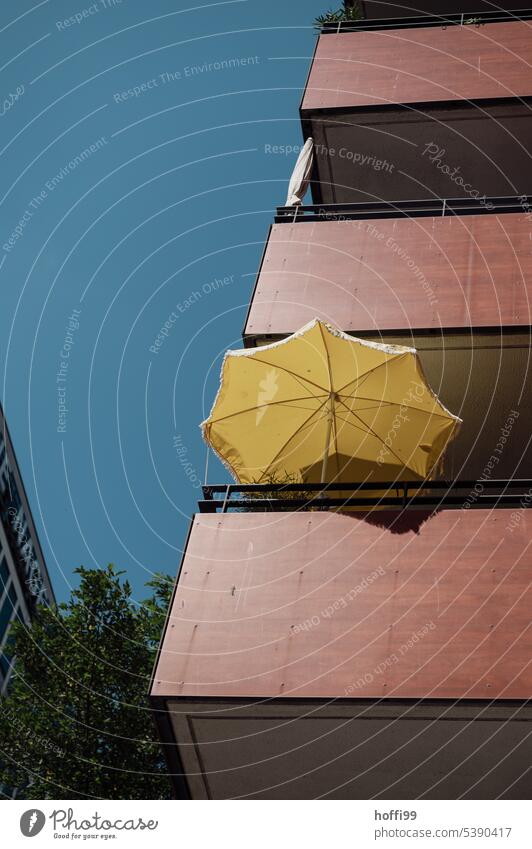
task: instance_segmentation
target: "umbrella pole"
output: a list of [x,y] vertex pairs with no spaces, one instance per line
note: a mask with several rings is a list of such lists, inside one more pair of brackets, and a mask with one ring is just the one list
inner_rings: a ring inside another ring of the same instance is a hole
[[333,398],[331,394],[330,398],[330,402],[328,418],[325,444],[321,475],[321,483],[325,483],[326,474],[327,472],[328,458],[334,413]]

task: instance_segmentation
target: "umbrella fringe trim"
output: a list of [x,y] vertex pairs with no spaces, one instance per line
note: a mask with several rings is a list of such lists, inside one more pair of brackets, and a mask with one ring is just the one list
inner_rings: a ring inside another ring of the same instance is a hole
[[254,348],[246,348],[226,351],[225,356],[252,356],[256,351],[261,351],[271,350],[287,343],[292,339],[300,338],[313,327],[320,323],[334,336],[352,343],[355,342],[365,347],[391,354],[412,353],[417,355],[417,349],[405,346],[374,342],[350,335],[342,331],[330,324],[318,318],[314,318],[297,331],[285,338],[262,346],[258,346]]
[[[236,483],[242,483],[235,471],[230,464],[220,453],[210,441],[206,435],[205,430],[202,423],[200,426],[202,433],[202,437],[204,441],[208,448],[213,451],[222,464],[231,475]],[[205,481],[205,485],[209,482]]]
[[229,462],[223,456],[209,439],[207,435],[207,428],[209,424],[209,420],[215,408],[223,388],[223,376],[225,365],[229,355],[233,353],[232,351],[226,351],[224,355],[220,369],[219,386],[209,414],[208,418],[201,422],[199,426],[201,431],[202,437],[208,448],[212,450],[226,469],[230,472],[236,483],[241,482],[239,477]]

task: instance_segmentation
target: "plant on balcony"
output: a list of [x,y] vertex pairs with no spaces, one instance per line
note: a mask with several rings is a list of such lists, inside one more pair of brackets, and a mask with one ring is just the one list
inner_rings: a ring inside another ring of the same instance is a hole
[[[308,501],[318,496],[319,492],[302,490],[294,491],[279,489],[268,489],[268,486],[283,486],[302,483],[299,479],[294,476],[287,473],[285,474],[272,473],[256,484],[262,488],[255,491],[242,493],[241,498],[246,501],[263,500],[271,500],[271,510],[277,512],[287,511],[292,513],[295,509],[316,510],[320,508],[314,507],[301,507],[295,508],[289,504],[280,504],[275,502],[285,501],[289,502],[302,499]],[[253,506],[243,504],[238,508],[242,512],[247,512],[253,510]]]
[[331,9],[316,18],[313,25],[319,30],[325,23],[338,23],[344,21],[357,21],[364,17],[358,2],[351,2],[348,0],[344,0],[343,6],[335,11]]

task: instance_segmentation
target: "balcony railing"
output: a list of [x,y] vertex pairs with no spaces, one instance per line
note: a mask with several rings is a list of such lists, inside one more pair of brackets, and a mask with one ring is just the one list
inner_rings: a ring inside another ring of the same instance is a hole
[[474,13],[460,13],[441,15],[430,15],[405,18],[367,19],[326,23],[321,26],[321,35],[336,34],[347,32],[407,28],[460,26],[467,25],[475,25],[479,26],[488,23],[496,23],[517,20],[532,20],[532,9],[520,10],[514,10],[482,11]]
[[427,200],[407,200],[391,202],[347,203],[342,204],[304,205],[293,207],[277,207],[274,223],[283,223],[306,222],[408,217],[412,218],[431,217],[460,216],[478,214],[500,214],[516,212],[530,213],[532,219],[532,195],[501,197],[433,199]]
[[[496,479],[479,481],[439,481],[343,483],[263,484],[242,485],[238,484],[203,485],[203,500],[197,502],[201,513],[212,513],[233,511],[244,512],[285,511],[375,506],[403,510],[410,508],[443,508],[448,507],[469,509],[490,507],[505,508],[529,508],[532,504],[532,479]],[[374,495],[376,490],[387,493],[379,498]]]

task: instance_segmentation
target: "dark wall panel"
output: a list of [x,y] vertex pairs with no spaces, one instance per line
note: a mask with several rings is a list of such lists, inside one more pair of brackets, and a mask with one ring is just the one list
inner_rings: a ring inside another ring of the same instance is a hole
[[392,201],[427,198],[482,198],[486,196],[512,196],[532,193],[532,141],[531,102],[511,100],[445,105],[423,105],[408,107],[362,110],[333,115],[312,112],[308,124],[308,131],[314,138],[316,145],[316,175],[319,182],[311,187],[316,203],[364,202],[378,200]]
[[[529,411],[532,406],[532,364],[529,335],[508,334],[501,336],[495,334],[490,336],[476,335],[472,337],[392,337],[394,342],[411,342],[418,350],[427,379],[446,407],[462,418],[463,422],[459,432],[447,450],[443,462],[442,477],[450,481],[456,477],[466,480],[475,480],[485,474],[495,479],[532,478],[532,441],[529,422]],[[494,455],[495,460],[488,469],[488,464]]]
[[244,707],[236,700],[169,704],[177,721],[175,730],[194,798],[316,799],[322,797],[336,799],[529,799],[530,742],[527,738],[531,711],[513,704],[489,703],[397,703],[387,698],[375,704],[301,701],[297,706],[286,701],[259,700]]

